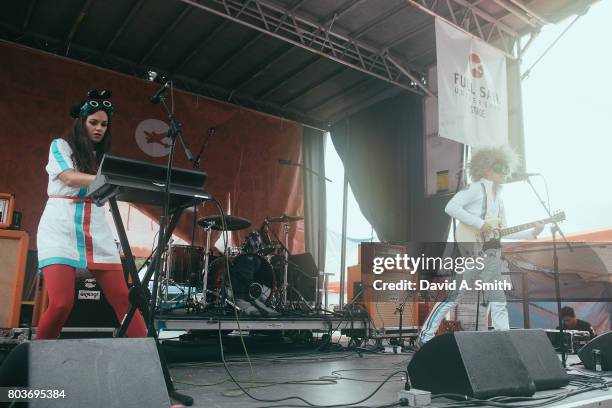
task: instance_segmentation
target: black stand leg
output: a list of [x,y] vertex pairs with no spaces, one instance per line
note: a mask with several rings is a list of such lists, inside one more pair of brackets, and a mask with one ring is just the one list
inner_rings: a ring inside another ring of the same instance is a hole
[[553,250],[553,271],[554,275],[557,309],[558,317],[559,333],[561,348],[561,356],[562,366],[566,369],[567,351],[565,346],[564,335],[564,324],[562,320],[561,313],[561,300],[560,285],[558,265],[558,259],[556,239],[557,228],[554,225],[551,229],[552,234]]
[[555,291],[557,307],[559,330],[559,335],[561,342],[561,348],[562,366],[566,369],[566,350],[564,340],[564,328],[561,316],[561,297],[559,277],[558,260],[557,249],[556,234],[559,233],[565,242],[566,245],[570,252],[573,252],[573,248],[567,240],[559,225],[552,215],[550,209],[534,187],[529,178],[525,179],[554,224],[551,228],[553,247],[553,269],[555,284]]
[[478,291],[477,293],[476,316],[476,321],[475,323],[476,327],[476,331],[479,331],[479,323],[480,305],[480,297],[481,291]]
[[189,406],[193,405],[194,399],[188,396],[178,393],[175,389],[168,369],[166,360],[154,326],[154,304],[149,308],[148,299],[152,298],[148,291],[148,283],[152,276],[157,280],[158,267],[161,257],[164,248],[175,227],[182,212],[182,208],[176,211],[164,232],[160,231],[162,238],[159,243],[146,274],[141,282],[138,276],[133,255],[131,251],[127,237],[117,205],[116,201],[113,197],[109,201],[113,218],[120,241],[126,260],[126,265],[133,284],[129,292],[130,307],[122,321],[119,329],[114,337],[123,337],[137,310],[140,310],[147,325],[148,329],[148,335],[155,339],[157,349],[168,393],[170,397],[184,405]]
[[[162,91],[158,92],[151,101],[155,103],[161,101],[168,115],[170,124],[167,135],[171,140],[165,183],[162,185],[165,197],[162,206],[162,216],[160,217],[157,247],[144,278],[141,283],[138,277],[134,260],[115,199],[110,200],[115,224],[127,262],[129,271],[133,284],[129,297],[131,305],[121,324],[117,337],[124,335],[137,309],[140,309],[147,324],[149,336],[155,339],[168,392],[171,397],[186,405],[192,405],[194,399],[176,392],[169,373],[163,351],[160,345],[155,326],[155,320],[157,293],[161,264],[161,255],[164,251],[183,209],[198,202],[198,200],[191,202],[186,206],[175,207],[170,221],[171,197],[171,183],[174,152],[177,138],[182,142],[188,160],[193,161],[190,150],[181,135],[181,126],[174,117],[174,106],[171,111],[165,103],[165,99],[161,93],[167,88],[166,84]],[[152,294],[148,290],[148,283],[153,275],[153,283]],[[169,88],[173,89],[172,81]]]

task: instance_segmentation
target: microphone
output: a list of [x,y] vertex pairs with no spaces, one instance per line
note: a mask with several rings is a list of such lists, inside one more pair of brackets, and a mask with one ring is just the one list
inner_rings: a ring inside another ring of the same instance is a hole
[[512,180],[520,181],[525,180],[533,176],[539,176],[542,174],[538,173],[520,172],[515,172],[517,173],[512,173]]
[[171,81],[167,81],[154,95],[150,97],[150,102],[153,104],[158,104],[160,101],[162,96],[171,85]]
[[282,165],[293,166],[299,167],[305,171],[309,172],[320,178],[330,182],[333,181],[328,178],[323,176],[322,176],[315,171],[305,166],[301,163],[295,162],[290,159],[278,159],[278,163]]
[[213,127],[209,127],[207,130],[207,134],[202,145],[198,154],[194,160],[193,163],[193,167],[195,168],[199,168],[200,164],[200,160],[204,150],[206,147],[208,143],[210,137],[215,133],[216,129]]

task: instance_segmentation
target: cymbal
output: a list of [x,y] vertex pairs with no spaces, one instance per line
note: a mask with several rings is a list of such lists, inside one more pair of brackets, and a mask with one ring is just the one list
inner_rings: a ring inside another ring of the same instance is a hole
[[294,222],[299,221],[305,219],[301,216],[293,215],[287,215],[283,214],[285,215],[275,217],[271,217],[267,218],[268,223],[269,222]]
[[[230,215],[225,215],[225,230],[229,231],[238,230],[249,228],[251,224],[250,220],[236,216]],[[211,225],[211,229],[219,231],[223,230],[223,225],[222,220],[220,215],[212,215],[203,217],[198,220],[198,224],[202,227],[206,227],[207,225]]]

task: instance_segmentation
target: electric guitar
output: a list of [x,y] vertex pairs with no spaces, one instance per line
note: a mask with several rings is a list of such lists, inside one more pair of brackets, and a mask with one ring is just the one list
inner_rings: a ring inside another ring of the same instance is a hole
[[[511,227],[501,228],[501,218],[489,218],[484,221],[492,226],[499,226],[489,233],[485,233],[474,227],[459,222],[455,232],[455,240],[460,243],[465,249],[470,250],[479,251],[477,250],[485,251],[492,248],[500,248],[500,240],[505,236],[529,229],[533,228],[539,222],[545,224],[556,222],[559,223],[566,219],[564,211],[557,211],[552,217]],[[474,243],[474,248],[470,248],[466,244]]]

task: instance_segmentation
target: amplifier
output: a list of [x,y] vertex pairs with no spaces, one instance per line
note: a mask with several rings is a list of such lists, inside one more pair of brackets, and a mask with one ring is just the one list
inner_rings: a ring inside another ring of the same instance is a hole
[[403,303],[402,327],[407,328],[413,326],[418,326],[418,290],[374,290],[374,283],[378,280],[389,283],[393,282],[412,281],[418,285],[418,272],[412,275],[408,272],[403,270],[386,270],[381,274],[373,274],[374,258],[379,257],[394,257],[398,254],[402,256],[407,253],[407,247],[402,245],[395,245],[383,243],[360,243],[359,252],[360,265],[348,267],[347,290],[347,301],[361,304],[367,311],[372,322],[377,329],[398,329],[400,316],[396,309]]
[[23,231],[16,231],[0,229],[0,327],[19,327],[19,322],[23,288],[29,242],[29,235]]
[[[94,328],[117,327],[119,323],[112,308],[104,296],[96,280],[90,272],[86,270],[77,269],[76,273],[75,292],[75,300],[73,309],[64,327],[68,328],[73,327]],[[46,286],[43,285],[44,299],[43,309],[46,309],[48,301],[46,290]]]
[[[566,352],[571,353],[576,353],[584,346],[590,341],[590,334],[588,331],[568,330],[564,330],[564,338],[565,348]],[[556,349],[560,349],[561,347],[560,339],[559,338],[560,330],[547,329],[545,331],[548,337],[552,344]]]

